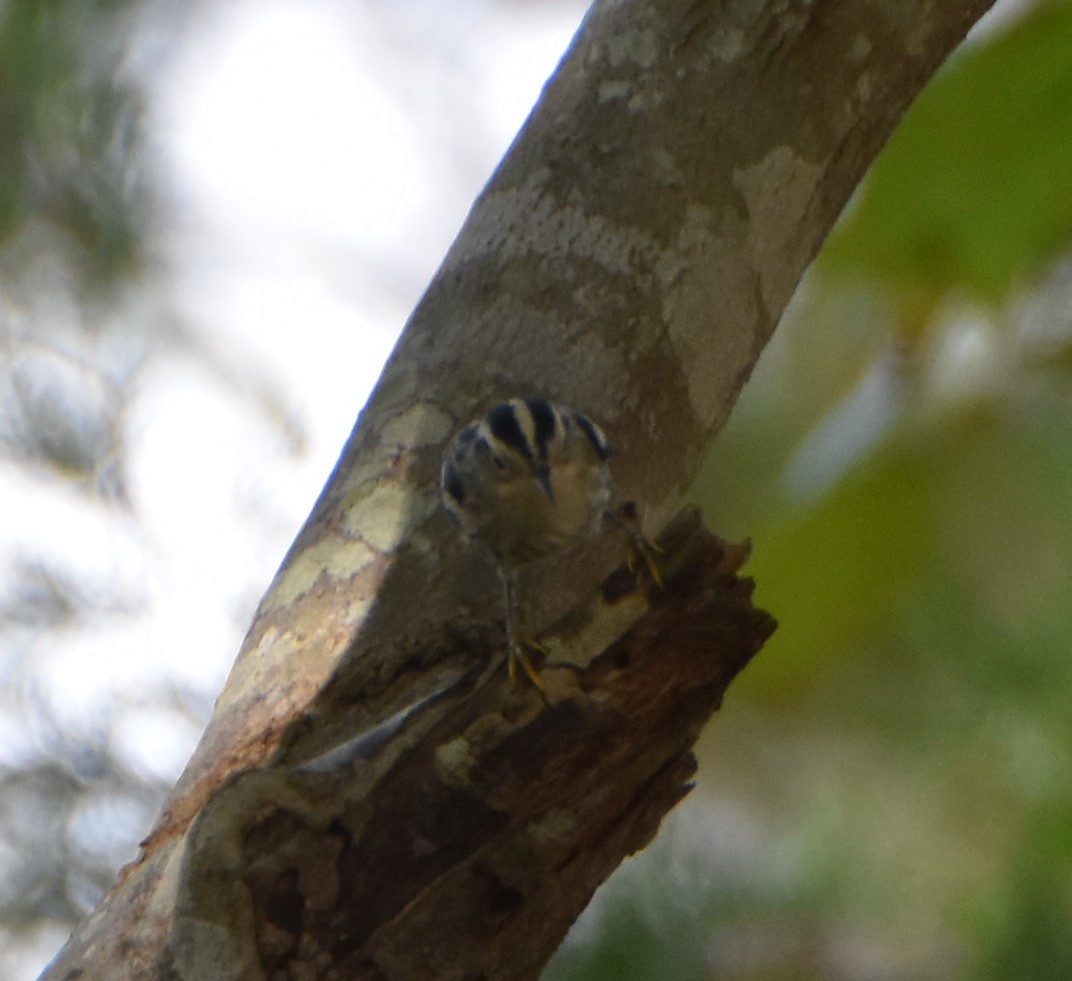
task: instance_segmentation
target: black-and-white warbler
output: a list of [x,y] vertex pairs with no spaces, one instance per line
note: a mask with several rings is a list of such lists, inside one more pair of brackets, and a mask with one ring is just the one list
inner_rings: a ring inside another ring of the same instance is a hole
[[[610,444],[601,427],[581,412],[539,397],[504,401],[459,431],[446,446],[441,471],[440,487],[444,505],[465,536],[486,548],[496,561],[505,589],[510,678],[515,679],[518,665],[540,690],[543,686],[524,649],[538,646],[521,638],[517,600],[518,572],[529,562],[565,551],[597,533],[606,515],[626,524],[608,511],[611,501]],[[658,580],[651,547],[637,530],[627,528],[638,550]]]

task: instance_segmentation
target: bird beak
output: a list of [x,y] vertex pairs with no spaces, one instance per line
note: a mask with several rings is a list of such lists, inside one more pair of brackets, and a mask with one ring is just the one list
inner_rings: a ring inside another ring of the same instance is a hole
[[537,468],[536,473],[537,478],[541,486],[547,495],[550,501],[554,502],[554,495],[551,477],[550,467],[545,464]]

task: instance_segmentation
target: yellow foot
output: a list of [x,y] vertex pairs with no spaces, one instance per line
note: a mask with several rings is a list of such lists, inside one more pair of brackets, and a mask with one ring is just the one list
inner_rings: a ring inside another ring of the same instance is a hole
[[518,684],[518,666],[546,700],[546,690],[538,672],[531,662],[525,648],[546,658],[548,651],[532,639],[521,640],[511,637],[508,661],[508,671],[511,682]]
[[656,543],[645,536],[641,528],[636,506],[634,502],[624,502],[617,511],[607,512],[607,517],[626,532],[630,540],[630,551],[628,562],[629,571],[636,574],[642,565],[647,571],[652,581],[661,589],[665,588],[657,557],[663,554],[663,549]]

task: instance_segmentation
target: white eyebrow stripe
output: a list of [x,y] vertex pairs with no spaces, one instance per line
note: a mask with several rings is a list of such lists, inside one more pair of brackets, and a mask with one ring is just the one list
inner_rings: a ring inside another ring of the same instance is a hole
[[536,425],[528,405],[521,399],[512,399],[509,403],[513,411],[514,416],[523,435],[527,445],[530,449],[530,458],[535,461],[539,455],[540,448],[537,443],[536,434]]

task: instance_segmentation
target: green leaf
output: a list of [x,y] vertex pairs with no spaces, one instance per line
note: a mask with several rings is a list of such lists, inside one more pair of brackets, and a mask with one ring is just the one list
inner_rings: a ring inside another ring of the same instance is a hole
[[1072,244],[1072,3],[1060,0],[1041,4],[996,38],[965,49],[925,90],[894,135],[824,250],[822,265],[831,274],[874,281],[895,290],[906,304],[927,307],[949,293],[965,293],[993,302]]
[[747,571],[756,579],[758,605],[773,611],[781,626],[737,684],[752,693],[791,699],[809,694],[815,685],[844,658],[854,656],[882,630],[921,574],[926,560],[928,526],[919,517],[929,511],[932,483],[927,460],[894,451],[877,456],[841,482],[831,493],[808,508],[773,516],[772,524],[755,528],[754,552]]

